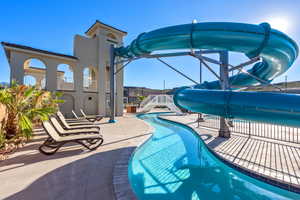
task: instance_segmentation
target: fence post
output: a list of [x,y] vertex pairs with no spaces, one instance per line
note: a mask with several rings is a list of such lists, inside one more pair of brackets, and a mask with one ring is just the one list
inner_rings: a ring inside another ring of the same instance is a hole
[[251,134],[251,122],[249,120],[248,124],[249,128],[249,137]]

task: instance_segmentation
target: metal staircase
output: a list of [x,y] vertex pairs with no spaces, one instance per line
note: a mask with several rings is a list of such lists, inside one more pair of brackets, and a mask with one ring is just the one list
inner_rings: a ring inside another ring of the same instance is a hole
[[140,103],[140,112],[148,112],[152,109],[156,107],[164,106],[168,108],[170,111],[178,114],[182,114],[182,111],[174,104],[172,95],[150,95]]

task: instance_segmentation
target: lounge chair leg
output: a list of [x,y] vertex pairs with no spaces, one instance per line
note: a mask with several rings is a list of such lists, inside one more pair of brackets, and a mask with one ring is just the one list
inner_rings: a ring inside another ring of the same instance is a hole
[[88,142],[88,143],[92,145],[97,143],[98,141],[98,139],[90,139],[86,141]]
[[45,142],[39,147],[39,151],[42,153],[46,155],[52,155],[58,151],[66,142],[58,142],[60,143],[54,142],[51,138],[47,138]]
[[[94,139],[92,142],[87,140],[83,140],[79,141],[81,140],[75,141],[79,144],[80,144],[88,149],[92,151],[97,149],[103,142],[104,141],[103,138],[98,138],[100,139]],[[87,142],[88,144],[85,143]]]
[[93,123],[97,121],[100,121],[104,118],[101,116],[93,118],[86,118],[88,121],[93,122]]

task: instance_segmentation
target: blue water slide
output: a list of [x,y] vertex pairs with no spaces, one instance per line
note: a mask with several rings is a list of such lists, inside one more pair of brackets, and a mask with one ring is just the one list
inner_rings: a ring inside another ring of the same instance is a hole
[[[156,129],[152,137],[135,151],[130,162],[128,171],[130,183],[138,198],[151,200],[160,199],[263,199],[299,199],[299,193],[294,193],[252,178],[220,161],[204,144],[196,133],[192,134],[188,128],[179,124],[159,119],[153,114],[139,116],[150,123]],[[242,87],[261,84],[251,74],[265,81],[269,82],[289,69],[298,55],[298,46],[293,40],[283,33],[273,29],[266,23],[255,25],[236,23],[197,23],[168,27],[141,34],[128,47],[121,47],[116,50],[116,55],[129,58],[142,57],[158,50],[195,49],[225,50],[243,53],[250,58],[260,56],[262,60],[246,72],[230,77],[229,84]],[[193,111],[217,115],[230,118],[240,118],[258,121],[269,122],[300,127],[300,95],[260,92],[243,92],[227,90],[221,90],[219,81],[212,81],[190,87],[181,87],[174,96],[174,101],[177,106]]]
[[[129,58],[146,55],[158,50],[197,49],[223,50],[244,53],[247,57],[252,58],[258,56],[262,58],[261,62],[257,63],[246,73],[241,73],[237,75],[230,77],[229,81],[231,85],[237,85],[241,87],[260,84],[260,82],[248,74],[249,73],[265,81],[270,82],[275,78],[287,71],[292,65],[298,54],[298,46],[289,36],[277,30],[271,28],[269,24],[265,23],[256,25],[240,23],[218,22],[212,22],[210,23],[202,23],[178,25],[159,29],[145,33],[140,34],[129,46],[120,48],[116,50],[116,55]],[[239,118],[280,124],[300,127],[300,95],[276,93],[256,92],[242,92],[227,90],[220,90],[220,85],[219,81],[212,81],[190,87],[185,87],[178,90],[174,96],[174,101],[177,106],[191,111],[217,115],[230,118]]]

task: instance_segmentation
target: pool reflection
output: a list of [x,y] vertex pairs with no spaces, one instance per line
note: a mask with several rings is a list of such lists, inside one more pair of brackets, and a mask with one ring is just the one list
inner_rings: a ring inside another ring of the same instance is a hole
[[185,126],[175,123],[165,121],[157,118],[157,114],[146,114],[139,117],[151,124],[156,129],[152,137],[145,143],[137,149],[133,156],[129,166],[129,180],[134,191],[139,199],[148,200],[169,200],[173,199],[184,200],[194,200],[231,199],[265,199],[300,199],[300,195],[273,186],[262,182],[248,176],[228,166],[214,156],[206,147],[202,140],[195,133]]

